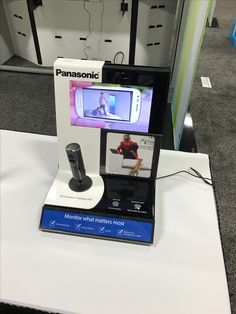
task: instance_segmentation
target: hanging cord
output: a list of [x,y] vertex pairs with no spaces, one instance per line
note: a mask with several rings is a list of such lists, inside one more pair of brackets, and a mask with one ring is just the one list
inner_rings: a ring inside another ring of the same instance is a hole
[[104,0],[101,0],[102,9],[101,14],[100,32],[98,46],[98,60],[101,60],[101,55],[100,57],[101,49],[101,40],[103,29],[103,23],[104,11],[105,7],[104,4]]
[[120,64],[123,64],[125,55],[124,54],[122,51],[118,51],[115,55],[113,61],[114,64],[116,64],[117,62],[116,58],[117,59],[119,55],[121,56],[121,60]]
[[84,10],[88,15],[88,25],[89,31],[86,37],[86,40],[84,42],[84,52],[86,56],[87,60],[88,59],[88,55],[86,51],[86,50],[90,47],[86,45],[86,43],[88,39],[92,33],[91,24],[91,13],[86,7],[86,0],[84,0],[83,4],[83,8]]
[[192,174],[191,172],[184,170],[179,171],[174,173],[159,177],[157,177],[157,181],[158,180],[166,178],[182,173],[186,173],[196,178],[201,179],[207,184],[212,186],[212,179],[205,177],[202,176],[198,171],[191,167],[189,168],[196,174]]

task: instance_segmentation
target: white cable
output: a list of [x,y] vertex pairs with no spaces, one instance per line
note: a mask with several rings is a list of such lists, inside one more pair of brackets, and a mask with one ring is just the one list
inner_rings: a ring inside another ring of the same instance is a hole
[[101,16],[100,31],[98,46],[98,60],[101,60],[100,52],[101,48],[100,46],[101,44],[101,40],[103,28],[103,23],[104,9],[105,9],[104,4],[104,0],[101,0],[102,9]]

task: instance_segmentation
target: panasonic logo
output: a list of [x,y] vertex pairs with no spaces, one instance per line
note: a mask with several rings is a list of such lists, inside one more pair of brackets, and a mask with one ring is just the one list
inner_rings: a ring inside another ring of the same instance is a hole
[[81,78],[88,79],[99,79],[99,74],[101,73],[96,73],[93,71],[88,73],[84,72],[77,72],[63,71],[60,69],[56,69],[56,76],[69,77]]

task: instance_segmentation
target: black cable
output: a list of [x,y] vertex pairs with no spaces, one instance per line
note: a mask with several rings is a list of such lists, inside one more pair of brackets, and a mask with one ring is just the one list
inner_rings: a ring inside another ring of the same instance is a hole
[[122,60],[121,60],[120,64],[123,64],[124,58],[125,56],[123,52],[122,51],[118,51],[115,55],[113,61],[114,65],[116,62],[116,57],[117,59],[118,55],[121,55],[122,56]]
[[92,32],[91,25],[91,13],[86,7],[86,0],[84,0],[83,4],[83,8],[84,10],[88,15],[89,19],[88,23],[89,29],[89,31],[86,37],[86,41],[85,40],[84,43],[84,52],[86,56],[87,60],[88,59],[88,55],[86,51],[86,50],[90,47],[86,45],[86,42],[88,39]]
[[208,180],[213,181],[209,178],[206,178],[201,175],[198,171],[191,167],[190,168],[191,170],[195,172],[197,176],[203,180],[206,184],[213,185],[211,184],[206,180]]
[[186,173],[196,178],[201,179],[207,184],[212,186],[212,183],[211,183],[207,181],[212,181],[212,179],[211,178],[203,177],[198,171],[191,167],[189,168],[197,174],[195,175],[188,171],[184,170],[178,171],[174,173],[159,177],[156,179],[158,180],[173,176],[181,173]]

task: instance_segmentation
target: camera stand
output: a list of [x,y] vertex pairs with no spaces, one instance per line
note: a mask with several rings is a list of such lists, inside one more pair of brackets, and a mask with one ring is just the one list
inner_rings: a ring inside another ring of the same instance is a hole
[[78,192],[83,192],[89,189],[92,185],[92,181],[90,177],[86,176],[85,176],[82,181],[77,180],[73,178],[69,181],[69,186],[73,191]]

